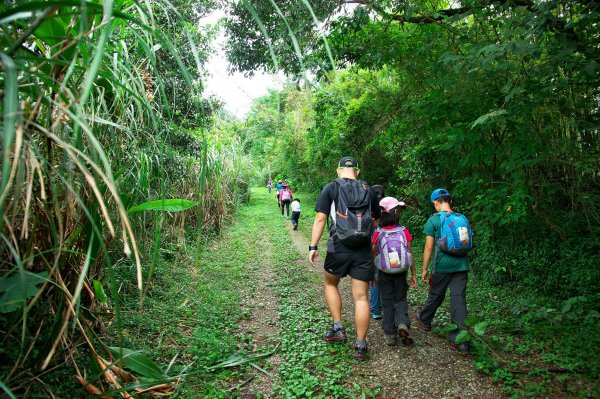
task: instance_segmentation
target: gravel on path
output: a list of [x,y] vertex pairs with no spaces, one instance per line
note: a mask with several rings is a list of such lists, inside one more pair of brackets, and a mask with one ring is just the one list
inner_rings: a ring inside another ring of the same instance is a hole
[[[385,344],[383,332],[380,320],[372,320],[367,337],[369,345],[369,359],[364,363],[358,363],[355,367],[356,382],[381,386],[378,398],[401,398],[424,399],[441,398],[464,399],[495,399],[504,397],[502,390],[486,376],[479,373],[473,368],[473,357],[460,354],[448,346],[447,341],[437,335],[420,331],[413,320],[411,335],[415,342],[411,347],[405,347],[400,342],[395,346],[389,346]],[[323,273],[323,262],[325,254],[321,251],[319,264],[315,269],[308,263],[307,250],[310,241],[299,231],[293,231],[290,225],[289,232],[300,255],[306,257],[306,267],[319,274]],[[343,317],[346,322],[352,322],[354,309],[349,278],[343,278],[340,286],[343,308]],[[409,308],[414,309],[416,304],[411,303]],[[352,336],[354,327],[348,331]]]

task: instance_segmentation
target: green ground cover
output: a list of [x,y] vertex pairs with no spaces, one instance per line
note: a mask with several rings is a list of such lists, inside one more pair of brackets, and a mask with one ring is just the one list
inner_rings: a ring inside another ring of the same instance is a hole
[[[483,323],[477,333],[471,327],[470,336],[474,365],[476,369],[491,376],[496,381],[502,383],[504,389],[511,398],[568,397],[592,398],[600,396],[600,356],[596,348],[600,347],[600,335],[597,330],[600,319],[598,308],[599,295],[574,297],[566,300],[560,300],[542,295],[517,284],[498,283],[498,277],[489,267],[488,259],[484,257],[484,261],[473,260],[467,292],[467,303],[473,324]],[[418,223],[421,218],[408,211],[401,222],[408,226],[414,238],[412,245],[417,269],[419,285],[416,289],[409,290],[409,304],[418,306],[425,303],[427,296],[427,286],[419,280],[424,244],[423,228]],[[303,221],[300,225],[300,230],[305,237],[310,238],[317,194],[297,193],[303,200]],[[436,315],[433,332],[445,337],[445,327],[451,323],[448,297]]]
[[[237,216],[218,236],[212,237],[204,244],[198,267],[193,267],[194,238],[192,234],[188,240],[170,244],[160,253],[151,287],[142,310],[139,305],[139,296],[133,284],[125,283],[121,290],[123,321],[123,347],[141,350],[160,365],[167,376],[183,376],[174,382],[177,387],[176,398],[209,397],[213,398],[242,396],[253,389],[242,384],[253,374],[260,373],[254,365],[274,375],[272,393],[280,397],[299,397],[348,398],[373,396],[377,388],[348,383],[353,364],[350,345],[330,346],[318,337],[329,326],[329,314],[321,299],[320,274],[307,268],[304,255],[297,252],[286,226],[290,222],[279,216],[275,200],[262,188],[252,190],[249,204],[240,206]],[[252,310],[245,305],[242,295],[256,293],[261,266],[268,262],[273,269],[272,280],[268,282],[278,301],[278,332],[265,348],[253,348],[252,337],[240,332],[238,323],[251,317]],[[218,365],[233,359],[246,359],[275,350],[282,359],[281,365],[272,368],[268,357],[237,367],[222,367]],[[301,220],[301,229],[306,232],[312,224],[311,212],[306,210]],[[133,265],[121,265],[119,272],[123,281],[129,281]],[[302,195],[304,210],[315,199],[313,195]],[[262,392],[250,392],[261,398]]]

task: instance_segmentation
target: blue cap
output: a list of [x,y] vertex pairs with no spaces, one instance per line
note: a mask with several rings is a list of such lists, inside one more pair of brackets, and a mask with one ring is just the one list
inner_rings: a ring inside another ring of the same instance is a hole
[[449,197],[451,196],[449,191],[445,189],[441,188],[440,188],[433,191],[430,198],[432,203],[433,202],[440,197]]

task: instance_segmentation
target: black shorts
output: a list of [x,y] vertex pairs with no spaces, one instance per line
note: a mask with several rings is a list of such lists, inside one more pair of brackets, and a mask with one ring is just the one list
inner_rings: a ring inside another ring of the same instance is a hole
[[364,281],[370,281],[374,279],[374,263],[371,251],[359,251],[355,252],[327,252],[324,265],[324,269],[329,273],[339,277],[344,277],[348,275],[352,278]]

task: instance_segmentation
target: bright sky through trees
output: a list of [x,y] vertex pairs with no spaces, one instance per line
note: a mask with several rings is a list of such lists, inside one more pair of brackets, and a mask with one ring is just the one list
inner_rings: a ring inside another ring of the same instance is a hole
[[[206,68],[210,76],[205,83],[205,96],[214,95],[224,100],[226,109],[239,118],[243,118],[249,110],[253,99],[266,95],[269,89],[274,88],[281,88],[284,80],[283,75],[279,77],[259,72],[255,73],[253,77],[246,77],[241,73],[237,72],[230,75],[228,72],[229,65],[224,52],[223,47],[226,41],[225,34],[221,31],[214,44],[215,52],[211,55],[207,64]],[[224,15],[222,11],[216,11],[211,14],[200,21],[201,25],[216,24]]]

